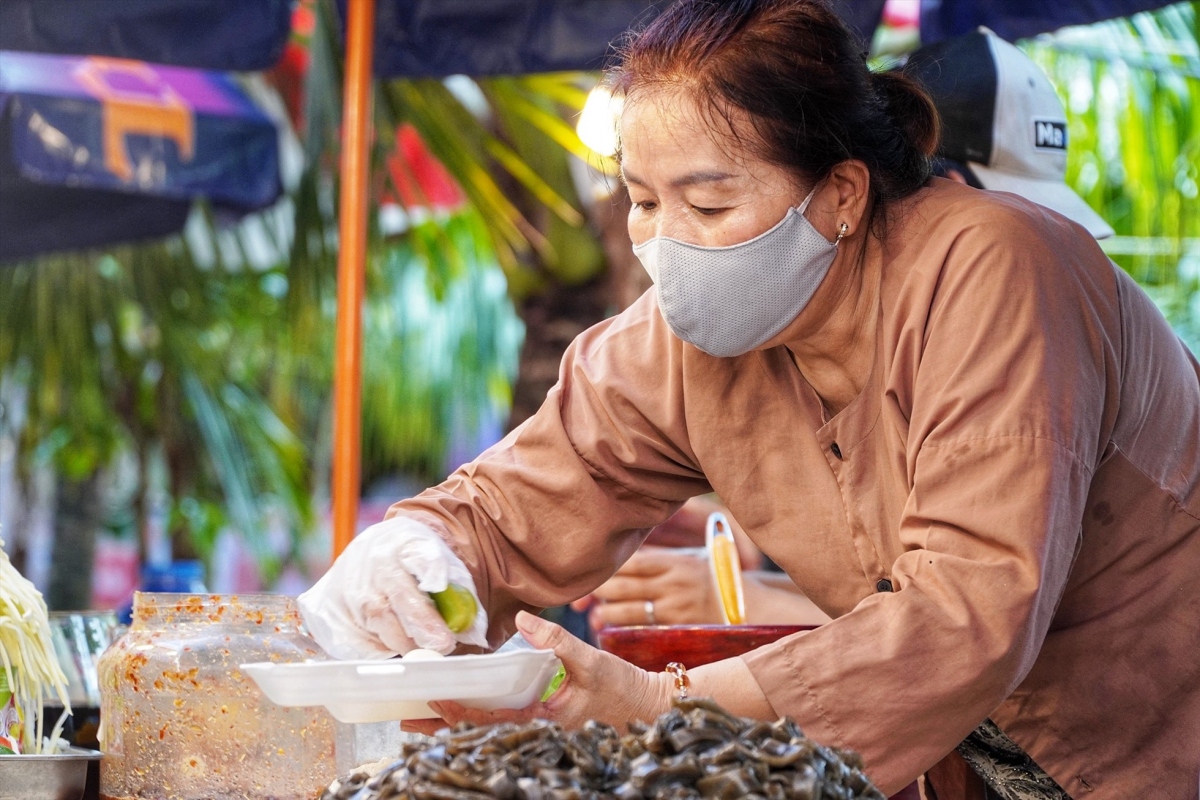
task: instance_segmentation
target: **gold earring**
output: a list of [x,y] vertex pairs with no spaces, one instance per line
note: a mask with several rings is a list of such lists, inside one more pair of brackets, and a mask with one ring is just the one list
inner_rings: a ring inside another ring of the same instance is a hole
[[835,245],[837,244],[847,235],[849,228],[848,223],[842,222],[839,226],[839,231],[835,241]]

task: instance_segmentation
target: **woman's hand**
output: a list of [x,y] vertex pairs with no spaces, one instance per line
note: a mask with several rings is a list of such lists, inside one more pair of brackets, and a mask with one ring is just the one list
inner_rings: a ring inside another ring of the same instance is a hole
[[[609,580],[590,595],[572,604],[575,609],[581,611],[590,607],[589,622],[595,630],[610,624],[620,626],[654,624],[720,624],[723,620],[719,599],[714,586],[707,558],[703,552],[670,548],[643,546]],[[652,618],[647,612],[653,608]]]
[[[322,578],[297,601],[306,624],[316,641],[333,657],[343,659],[386,658],[419,647],[449,654],[459,643],[486,647],[487,616],[476,593],[473,577],[463,562],[434,530],[414,519],[399,515],[377,523],[355,537]],[[474,618],[465,630],[451,631],[429,594],[446,590],[454,582],[470,592],[475,605]]]
[[578,728],[591,719],[607,722],[622,730],[633,719],[651,721],[669,708],[673,684],[671,677],[665,673],[650,673],[609,654],[591,647],[559,626],[528,613],[520,612],[516,619],[517,626],[528,642],[539,648],[552,649],[565,665],[566,677],[558,690],[545,702],[536,702],[522,709],[487,711],[467,708],[455,702],[430,703],[430,707],[443,719],[408,721],[403,726],[404,730],[431,734],[446,725],[465,721],[478,725],[509,721],[522,722],[536,718],[551,719],[569,729]]

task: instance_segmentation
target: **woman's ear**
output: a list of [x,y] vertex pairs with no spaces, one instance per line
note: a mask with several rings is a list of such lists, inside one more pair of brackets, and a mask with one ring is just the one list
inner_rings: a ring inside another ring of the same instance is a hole
[[864,162],[856,160],[846,160],[834,166],[819,185],[806,215],[814,227],[830,242],[853,236],[864,228],[869,203],[870,191],[870,173]]

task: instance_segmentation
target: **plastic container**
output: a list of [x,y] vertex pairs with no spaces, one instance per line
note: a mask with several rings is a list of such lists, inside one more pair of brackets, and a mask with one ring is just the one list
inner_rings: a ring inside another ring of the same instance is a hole
[[489,710],[524,708],[541,696],[560,664],[552,650],[520,650],[501,653],[452,656],[430,660],[397,659],[364,661],[333,661],[303,664],[246,663],[243,668],[273,701],[286,706],[324,705],[340,723],[364,723],[437,717],[427,705],[431,701],[451,700],[469,707]]
[[298,610],[292,598],[269,595],[235,596],[137,593],[135,597],[132,627],[100,659],[98,670],[101,692],[101,796],[117,800],[238,800],[248,797],[279,800],[312,800],[336,776],[334,723],[325,711],[318,708],[282,708],[269,701],[237,665],[254,660],[281,663],[325,658],[316,643],[301,631]]
[[100,696],[96,667],[99,658],[117,638],[118,623],[115,613],[110,611],[49,612],[49,622],[52,646],[67,679],[67,694],[72,709],[99,706]]

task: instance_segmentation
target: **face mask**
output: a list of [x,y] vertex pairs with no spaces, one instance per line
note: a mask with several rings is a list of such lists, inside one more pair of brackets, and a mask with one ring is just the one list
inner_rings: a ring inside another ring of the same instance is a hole
[[814,194],[810,192],[799,208],[791,208],[777,225],[748,241],[724,247],[704,247],[664,237],[654,237],[632,249],[656,285],[659,308],[674,334],[712,356],[726,357],[739,356],[762,345],[783,330],[804,309],[827,274],[837,252],[837,245],[826,240],[802,214]]

